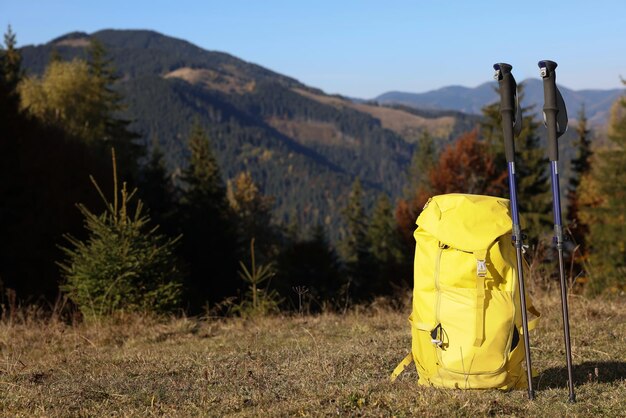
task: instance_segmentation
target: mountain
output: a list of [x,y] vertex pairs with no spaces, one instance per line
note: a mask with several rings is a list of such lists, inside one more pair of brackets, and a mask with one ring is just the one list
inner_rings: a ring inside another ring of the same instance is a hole
[[353,181],[360,177],[371,203],[378,193],[386,193],[393,198],[399,196],[405,181],[405,173],[418,137],[426,129],[444,142],[475,126],[478,118],[457,112],[421,111],[400,106],[389,107],[357,102],[338,96],[331,96],[291,78],[222,52],[204,50],[186,41],[145,30],[103,30],[91,34],[76,32],[59,37],[46,44],[22,47],[23,65],[28,74],[42,74],[53,52],[63,59],[85,58],[91,37],[103,43],[120,77],[117,88],[124,96],[127,109],[123,116],[134,121],[132,128],[139,133],[148,148],[157,143],[166,156],[167,165],[175,177],[187,163],[188,153],[185,142],[192,124],[196,120],[208,131],[225,179],[231,178],[241,171],[249,171],[265,193],[275,198],[275,215],[281,221],[294,223],[304,230],[317,224],[326,224],[334,240],[340,236],[340,215]]
[[[472,114],[479,114],[482,107],[498,100],[498,96],[496,90],[497,82],[486,82],[474,88],[458,86],[451,86],[423,93],[389,92],[380,95],[372,100],[385,105],[394,104],[400,104],[421,109],[450,109]],[[567,105],[570,118],[575,118],[583,103],[591,126],[599,126],[607,123],[611,106],[616,99],[625,93],[624,89],[598,90],[582,90],[576,91],[563,86],[558,86]],[[524,79],[524,96],[522,102],[526,106],[534,105],[538,116],[540,116],[543,99],[543,88],[541,79]]]

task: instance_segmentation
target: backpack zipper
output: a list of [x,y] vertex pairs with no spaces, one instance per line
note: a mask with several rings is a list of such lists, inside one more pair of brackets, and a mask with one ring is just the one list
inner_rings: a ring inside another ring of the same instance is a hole
[[439,251],[437,255],[435,267],[434,277],[435,281],[435,287],[437,294],[436,298],[435,313],[435,319],[438,324],[440,324],[440,308],[441,294],[439,278],[440,274],[440,268],[441,260],[443,252],[447,247],[445,244],[439,243]]

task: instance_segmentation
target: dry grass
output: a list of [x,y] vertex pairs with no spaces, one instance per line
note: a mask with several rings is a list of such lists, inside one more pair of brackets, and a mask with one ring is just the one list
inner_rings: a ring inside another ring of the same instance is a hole
[[425,118],[399,109],[355,103],[347,100],[332,96],[326,96],[317,94],[301,89],[293,89],[296,93],[319,102],[340,108],[351,108],[369,114],[380,121],[382,126],[404,137],[406,141],[413,142],[417,141],[422,131],[426,130],[435,137],[440,137],[445,138],[450,135],[455,123],[455,119],[450,116],[446,116],[434,118]]
[[240,73],[230,68],[228,70],[218,71],[207,69],[197,69],[186,67],[181,67],[162,76],[165,78],[179,78],[191,84],[200,84],[206,88],[221,91],[227,93],[241,94],[252,91],[255,85],[254,82],[241,75]]
[[90,46],[90,40],[87,36],[82,38],[66,39],[59,41],[55,42],[55,46],[65,46],[79,48],[85,48]]
[[332,145],[342,147],[350,147],[359,144],[355,138],[343,133],[332,123],[312,121],[292,120],[277,117],[273,117],[266,120],[269,124],[280,132],[296,140],[303,145],[315,144],[328,145]]
[[447,138],[453,130],[455,122],[455,118],[451,116],[444,116],[433,118],[427,118],[415,115],[405,111],[382,106],[375,106],[364,104],[354,104],[353,107],[362,112],[367,113],[380,120],[383,127],[393,131],[406,138],[410,141],[416,141],[420,137],[420,133],[426,130],[436,138]]
[[536,380],[537,400],[528,402],[525,391],[512,392],[439,390],[417,386],[415,369],[405,372],[393,385],[388,378],[392,369],[408,350],[410,343],[407,313],[374,306],[367,309],[356,309],[343,316],[332,314],[304,317],[273,317],[254,320],[177,318],[166,321],[134,316],[93,324],[67,325],[57,321],[6,321],[0,325],[0,411],[3,416],[224,416],[323,416],[327,415],[400,416],[623,416],[626,408],[626,304],[623,300],[603,301],[574,297],[571,301],[572,334],[578,404],[568,404],[559,305],[557,297],[541,297],[536,303],[546,316],[542,327],[532,336],[534,365],[541,374]]

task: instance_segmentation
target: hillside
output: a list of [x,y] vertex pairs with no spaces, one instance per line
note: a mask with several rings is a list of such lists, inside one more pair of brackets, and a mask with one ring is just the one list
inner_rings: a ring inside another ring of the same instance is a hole
[[[495,82],[488,82],[473,88],[458,86],[451,86],[423,93],[412,93],[392,91],[380,95],[372,100],[385,105],[400,104],[421,109],[450,109],[472,114],[479,114],[482,107],[498,100]],[[573,90],[563,86],[558,86],[568,107],[568,112],[571,120],[576,117],[580,108],[584,105],[588,120],[591,126],[604,126],[608,120],[611,105],[619,97],[625,93],[624,89],[598,90]],[[541,109],[543,102],[543,90],[542,81],[538,78],[523,80],[524,90],[523,106],[535,106],[536,116],[541,117]]]
[[339,214],[354,178],[360,178],[367,190],[370,203],[381,192],[394,198],[399,195],[405,182],[404,174],[420,133],[426,129],[445,142],[476,124],[476,117],[458,117],[448,112],[432,112],[423,116],[408,109],[385,107],[355,102],[341,97],[327,95],[296,80],[224,53],[204,50],[187,42],[150,31],[104,30],[89,35],[78,32],[65,35],[46,44],[22,48],[23,64],[29,74],[41,74],[54,50],[65,59],[85,56],[90,37],[96,38],[104,44],[121,80],[118,87],[126,99],[127,111],[122,115],[135,121],[132,126],[149,148],[156,142],[165,153],[169,168],[175,176],[186,165],[187,155],[185,141],[192,123],[197,119],[209,132],[225,178],[232,178],[238,171],[249,170],[266,194],[276,197],[276,214],[279,220],[296,222],[304,228],[321,223],[332,227],[334,239],[338,236]]
[[[331,95],[286,76],[222,52],[204,50],[188,42],[150,31],[128,30],[104,30],[90,34],[77,32],[64,35],[46,44],[22,47],[23,65],[29,74],[41,74],[54,50],[63,58],[85,57],[90,37],[96,38],[104,44],[120,77],[117,87],[125,97],[127,109],[123,116],[135,121],[132,125],[149,150],[156,142],[165,153],[167,164],[173,176],[179,175],[187,160],[186,139],[193,121],[199,121],[210,134],[225,180],[244,170],[250,171],[265,193],[275,197],[275,213],[277,220],[300,225],[303,232],[317,224],[326,224],[334,241],[341,236],[340,214],[353,180],[360,178],[366,190],[367,205],[371,205],[377,194],[386,192],[393,200],[399,196],[406,181],[405,174],[417,139],[426,129],[443,144],[477,125],[481,107],[498,100],[493,81],[474,88],[452,86],[422,94],[390,92],[369,102]],[[562,87],[572,124],[583,102],[591,125],[603,127],[611,104],[623,91],[618,89],[605,91],[575,91]],[[525,80],[524,105],[543,102],[541,82],[537,79]],[[565,145],[563,182],[567,181],[568,161],[575,149]],[[570,143],[575,133],[572,128],[561,141]],[[535,106],[535,113],[540,117],[541,106]]]

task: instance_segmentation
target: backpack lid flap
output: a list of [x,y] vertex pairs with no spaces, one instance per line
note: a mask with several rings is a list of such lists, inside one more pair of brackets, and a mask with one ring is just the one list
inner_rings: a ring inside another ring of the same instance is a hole
[[447,194],[433,197],[428,201],[418,218],[416,224],[444,244],[463,251],[473,252],[487,249],[499,237],[511,231],[512,227],[512,220],[510,215],[508,199],[487,196],[466,194]]

